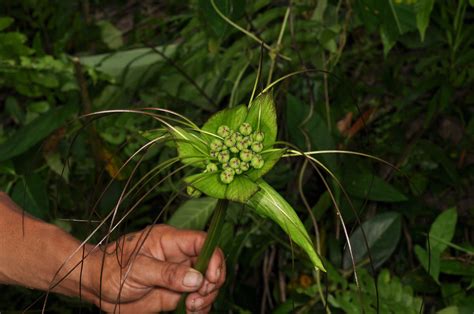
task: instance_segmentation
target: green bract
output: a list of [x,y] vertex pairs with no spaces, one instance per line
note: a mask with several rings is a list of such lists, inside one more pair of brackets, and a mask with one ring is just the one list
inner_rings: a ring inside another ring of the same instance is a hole
[[216,113],[202,126],[201,130],[186,130],[175,127],[170,127],[170,132],[174,137],[180,159],[185,164],[199,169],[197,174],[189,176],[184,179],[188,185],[191,195],[196,196],[196,191],[218,199],[225,199],[246,204],[252,208],[261,215],[271,219],[279,224],[295,243],[305,250],[315,267],[324,270],[321,260],[315,251],[309,235],[293,209],[277,192],[261,179],[276,163],[284,155],[285,150],[274,147],[277,134],[277,119],[272,94],[266,93],[257,97],[248,108],[243,105],[237,107],[225,109]]

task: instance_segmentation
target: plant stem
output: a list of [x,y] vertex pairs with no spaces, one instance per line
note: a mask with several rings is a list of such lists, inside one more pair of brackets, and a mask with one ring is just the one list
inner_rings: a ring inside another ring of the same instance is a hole
[[[229,201],[225,200],[219,199],[217,203],[209,226],[207,238],[206,239],[200,254],[194,267],[197,270],[203,274],[205,274],[208,266],[209,261],[217,246],[220,236],[224,222],[225,214]],[[188,294],[186,293],[182,295],[182,296],[175,312],[177,314],[186,314],[186,307],[185,302]]]

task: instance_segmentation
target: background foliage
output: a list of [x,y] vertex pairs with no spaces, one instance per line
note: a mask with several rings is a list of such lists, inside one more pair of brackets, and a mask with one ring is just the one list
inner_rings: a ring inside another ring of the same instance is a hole
[[[229,210],[221,245],[226,252],[229,276],[215,309],[238,312],[323,312],[325,302],[333,313],[374,313],[378,306],[381,313],[419,313],[421,305],[429,313],[472,313],[474,309],[473,221],[474,207],[474,48],[473,0],[310,0],[276,1],[216,0],[217,8],[238,27],[229,25],[207,0],[173,1],[69,1],[23,0],[0,2],[0,187],[26,210],[83,238],[113,207],[134,167],[129,165],[119,172],[122,163],[152,136],[156,124],[147,117],[132,114],[112,115],[94,121],[78,118],[81,114],[116,108],[164,107],[182,113],[199,125],[218,109],[247,102],[256,76],[263,40],[263,85],[290,72],[307,69],[316,70],[286,79],[274,91],[279,113],[279,138],[307,151],[341,149],[371,154],[396,165],[400,171],[364,157],[341,154],[316,155],[341,183],[343,189],[325,171],[321,171],[335,197],[350,237],[354,260],[350,257],[343,226],[321,176],[301,159],[282,160],[265,178],[280,190],[298,212],[327,262],[328,275],[313,274],[307,257],[291,244],[279,227],[236,205]],[[181,187],[182,172],[156,187],[154,182],[143,183],[143,190],[120,208],[122,216],[146,192],[150,192],[115,233],[135,230],[153,222],[172,194]],[[170,207],[158,220],[181,227],[203,229],[216,201],[208,199],[190,200],[181,192]],[[40,296],[40,292],[1,286],[0,311],[24,309]],[[137,181],[156,165],[175,156],[173,148],[161,147],[145,152],[133,178]],[[78,300],[56,297],[49,301],[48,309],[61,312],[92,309]],[[358,288],[352,269],[353,261],[358,269]],[[368,238],[366,246],[357,215]],[[106,189],[109,179],[115,176],[116,180]]]

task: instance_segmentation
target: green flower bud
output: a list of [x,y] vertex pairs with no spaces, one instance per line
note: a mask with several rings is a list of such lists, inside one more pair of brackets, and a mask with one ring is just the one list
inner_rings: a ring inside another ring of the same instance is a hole
[[251,149],[255,152],[258,153],[262,151],[263,150],[263,146],[262,142],[255,142],[251,145]]
[[243,173],[243,171],[239,168],[237,169],[235,169],[235,174],[239,175]]
[[229,148],[233,147],[234,145],[235,147],[236,142],[235,140],[229,137],[225,139],[224,142],[225,146],[227,146]]
[[244,172],[249,170],[250,166],[248,162],[241,162],[240,165],[240,169]]
[[253,139],[258,142],[262,142],[264,139],[264,133],[262,131],[258,131],[253,134]]
[[222,164],[222,169],[224,170],[230,168],[231,168],[228,162],[226,162]]
[[251,144],[250,138],[246,137],[236,143],[236,146],[240,151],[245,149],[249,147]]
[[214,139],[210,144],[210,149],[213,151],[219,151],[223,148],[223,144],[221,140],[217,139]]
[[239,159],[235,157],[234,157],[230,159],[229,164],[231,168],[236,169],[240,168],[240,163],[241,163]]
[[235,172],[233,169],[229,168],[221,172],[220,177],[221,181],[226,184],[228,184],[232,182],[234,178]]
[[228,150],[224,150],[220,152],[219,152],[217,157],[220,163],[224,163],[228,162],[230,158],[230,154]]
[[189,185],[189,186],[186,187],[186,191],[188,195],[194,198],[196,198],[200,197],[202,193],[200,191]]
[[242,142],[244,142],[244,145],[248,147],[249,146],[252,144],[252,140],[250,136],[247,136],[243,138]]
[[235,146],[231,147],[228,149],[233,153],[239,153],[239,149]]
[[250,124],[245,122],[240,125],[239,130],[242,135],[250,135],[252,132],[252,128]]
[[231,129],[226,125],[222,125],[218,127],[217,134],[220,136],[225,138],[229,136],[231,132]]
[[237,142],[241,141],[243,138],[242,134],[239,133],[239,132],[235,132],[229,137],[231,138]]
[[209,172],[216,172],[218,170],[218,166],[214,163],[209,163],[206,167],[206,171]]
[[245,162],[250,162],[253,157],[253,152],[251,150],[247,149],[243,149],[240,153],[240,159]]
[[212,158],[216,158],[218,156],[218,152],[216,151],[210,151],[210,155]]
[[264,161],[262,157],[262,156],[257,154],[252,158],[251,163],[252,167],[256,168],[254,169],[259,169],[263,167],[264,165]]

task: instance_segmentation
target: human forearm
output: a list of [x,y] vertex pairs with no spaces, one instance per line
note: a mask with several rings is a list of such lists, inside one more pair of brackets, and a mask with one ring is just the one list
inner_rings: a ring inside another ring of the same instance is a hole
[[[72,270],[82,259],[82,248],[73,254],[80,245],[78,241],[62,230],[55,226],[36,219],[24,213],[10,200],[6,194],[0,192],[0,284],[14,284],[47,291],[52,291],[67,295],[75,296],[79,295],[79,283],[82,283],[82,296],[86,299],[93,301],[93,290],[89,288],[91,280],[87,275],[88,271],[82,271],[85,275],[81,277],[81,265]],[[83,267],[89,267],[87,261]]]

